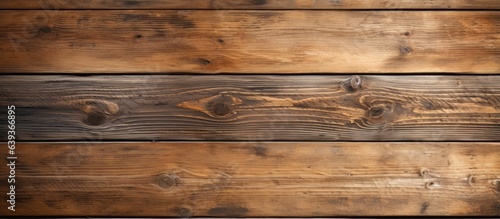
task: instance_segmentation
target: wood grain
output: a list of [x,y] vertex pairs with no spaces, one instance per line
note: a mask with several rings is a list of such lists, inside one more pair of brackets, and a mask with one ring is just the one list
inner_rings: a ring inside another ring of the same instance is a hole
[[414,73],[500,73],[499,31],[500,27],[500,11],[350,11],[226,10],[108,10],[104,11],[86,10],[57,11],[35,10],[25,10],[17,11],[8,10],[0,12],[0,73],[173,73],[178,72],[201,73]]
[[[376,76],[372,75],[358,76],[305,76],[196,75],[85,76],[14,76],[0,76],[0,106],[16,105],[16,126],[18,140],[27,141],[100,139],[107,140],[236,140],[333,141],[496,141],[500,140],[500,76]],[[6,115],[7,107],[1,107],[0,115]],[[5,117],[0,117],[0,124],[8,124]],[[0,130],[7,131],[4,125]]]
[[48,9],[52,10],[63,9],[431,9],[435,10],[444,9],[500,9],[500,3],[496,0],[417,0],[419,1],[411,0],[191,0],[187,1],[183,0],[95,0],[78,1],[63,0],[18,0],[14,1],[2,1],[0,4],[0,9]]
[[[86,216],[198,216],[305,216],[424,215],[474,215],[491,216],[500,215],[500,143],[285,143],[254,142],[238,143],[210,143],[188,142],[152,143],[111,143],[82,142],[78,143],[21,143],[17,145],[16,188],[17,199],[16,212],[9,212],[5,201],[0,202],[0,214],[5,215],[29,216],[33,215]],[[0,188],[7,188],[7,180],[0,180]],[[6,166],[6,159],[0,159],[0,166]],[[6,168],[1,168],[2,174],[7,172]],[[0,150],[4,158],[6,150]]]

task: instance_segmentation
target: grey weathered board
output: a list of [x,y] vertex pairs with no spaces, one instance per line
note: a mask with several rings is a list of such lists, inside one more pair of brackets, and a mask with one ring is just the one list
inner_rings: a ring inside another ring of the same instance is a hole
[[[282,76],[264,76],[220,75],[214,76],[164,75],[116,76],[48,76],[1,76],[0,105],[16,104],[18,139],[24,141],[101,139],[106,140],[284,140],[303,141],[476,141],[500,141],[500,76]],[[7,124],[6,118],[0,116],[0,124]],[[6,108],[0,108],[0,114],[6,114]],[[0,130],[5,131],[8,126],[0,126]]]

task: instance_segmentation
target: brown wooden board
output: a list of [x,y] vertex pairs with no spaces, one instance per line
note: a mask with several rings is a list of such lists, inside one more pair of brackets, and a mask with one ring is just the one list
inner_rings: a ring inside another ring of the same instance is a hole
[[500,11],[372,11],[258,10],[72,10],[68,11],[26,10],[3,10],[0,15],[0,73],[155,73],[178,72],[203,73],[370,73],[483,73],[499,74],[500,70],[500,53],[498,48],[500,35]]
[[[492,216],[500,214],[500,143],[312,143],[262,142],[228,143],[219,142],[119,143],[82,142],[78,143],[18,143],[16,149],[16,212],[7,211],[7,201],[0,202],[0,215],[37,216],[98,216],[102,215],[125,216],[176,216],[180,217],[201,216],[323,216],[442,215],[473,215]],[[7,188],[7,168],[1,168],[0,188]],[[6,166],[7,159],[0,159],[0,166]],[[1,192],[1,197],[5,201],[7,192]],[[7,156],[4,150],[0,150],[1,157]]]
[[[71,140],[97,139],[110,140],[238,140],[331,141],[500,141],[500,76],[384,76],[366,75],[362,76],[290,75],[275,76],[223,75],[212,76],[204,75],[146,75],[124,76],[18,76],[0,76],[0,106],[15,105],[17,138],[22,141]],[[0,131],[7,131],[7,116],[1,116],[0,121]],[[7,115],[7,107],[1,107],[0,114]]]
[[0,9],[105,9],[431,9],[435,10],[444,9],[500,9],[500,3],[496,0],[391,0],[188,0],[112,0],[89,0],[83,1],[61,0],[16,0],[14,1],[4,1],[0,2]]

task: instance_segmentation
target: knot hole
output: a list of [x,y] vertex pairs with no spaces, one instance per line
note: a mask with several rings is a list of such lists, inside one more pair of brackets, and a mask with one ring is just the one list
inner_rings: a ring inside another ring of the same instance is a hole
[[178,176],[174,174],[161,174],[163,175],[159,175],[156,180],[158,185],[163,188],[168,189],[172,187],[176,186],[180,184],[180,180]]

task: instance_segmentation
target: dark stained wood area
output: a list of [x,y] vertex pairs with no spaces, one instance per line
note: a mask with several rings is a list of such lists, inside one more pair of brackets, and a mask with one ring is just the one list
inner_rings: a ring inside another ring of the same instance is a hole
[[65,0],[14,0],[10,1],[2,1],[0,4],[0,9],[103,9],[431,9],[435,10],[444,9],[500,9],[500,3],[496,0],[393,0],[111,0],[87,0],[83,1]]
[[[16,214],[6,210],[7,202],[0,202],[1,215],[51,215],[72,216],[76,215],[95,216],[103,215],[170,216],[182,217],[199,216],[306,216],[422,215],[500,215],[500,158],[498,154],[500,143],[290,143],[252,142],[226,143],[220,142],[110,143],[81,142],[77,143],[23,143],[18,145],[17,184],[18,201]],[[0,180],[0,186],[5,189],[7,180]],[[0,166],[6,166],[6,159],[0,159]],[[6,174],[6,168],[1,168],[2,175]],[[7,157],[4,149],[0,154]]]
[[302,73],[481,73],[496,74],[500,72],[500,54],[498,49],[500,34],[500,11],[376,11],[280,10],[112,10],[106,11],[84,10],[51,11],[35,10],[7,10],[0,13],[0,44],[0,73],[157,73],[178,72],[201,73],[259,73],[263,74]]
[[[48,76],[1,76],[0,105],[16,104],[17,112],[16,130],[18,140],[27,141],[96,139],[101,140],[238,140],[351,141],[496,141],[500,139],[500,76],[349,76],[264,76],[220,75],[214,76],[170,75],[109,76]],[[0,124],[7,124],[6,117],[0,117]],[[6,108],[0,108],[0,114],[6,114]],[[8,126],[1,126],[0,130],[5,131]]]

